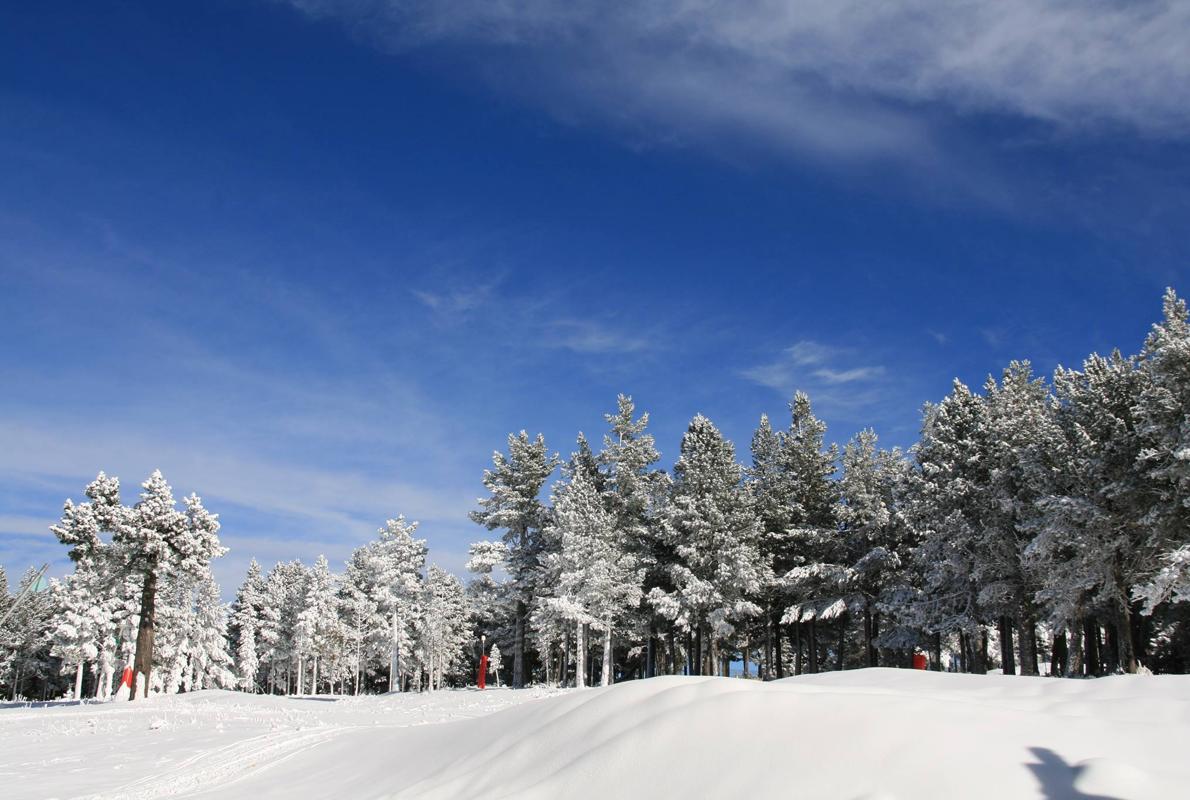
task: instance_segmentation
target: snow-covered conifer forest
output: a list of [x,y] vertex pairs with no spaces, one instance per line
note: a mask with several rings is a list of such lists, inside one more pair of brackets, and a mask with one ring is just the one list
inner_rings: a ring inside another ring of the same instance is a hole
[[[690,421],[671,471],[663,469],[646,413],[621,394],[594,444],[580,433],[569,457],[559,458],[540,436],[514,432],[481,477],[485,493],[470,516],[486,534],[472,545],[465,579],[434,566],[419,525],[395,514],[342,565],[288,561],[265,568],[253,561],[229,605],[211,577],[210,562],[223,554],[218,517],[194,493],[178,501],[162,473],[154,471],[136,491],[103,472],[65,505],[52,533],[68,551],[74,572],[41,586],[32,569],[1,594],[0,688],[9,702],[125,697],[142,703],[214,688],[254,695],[344,698],[389,693],[427,693],[475,685],[481,645],[490,657],[489,686],[536,687],[523,698],[572,687],[605,686],[658,676],[737,676],[764,680],[873,667],[1080,679],[1124,673],[1185,673],[1190,667],[1190,324],[1185,303],[1169,290],[1163,313],[1136,354],[1089,355],[1081,367],[1039,377],[1026,361],[1014,361],[976,390],[956,381],[947,397],[925,404],[919,440],[908,451],[881,448],[877,432],[865,430],[841,446],[833,443],[805,393],[794,396],[784,419],[761,418],[745,454],[702,414]],[[1003,677],[985,684],[1017,703]],[[1092,690],[1079,688],[1079,701],[1094,709]],[[737,708],[731,717],[745,729],[753,722]],[[642,688],[642,705],[658,701]],[[134,684],[119,686],[128,667]]]
[[[1169,291],[1161,319],[1136,355],[1090,355],[1079,369],[1060,369],[1048,380],[1017,360],[976,390],[956,381],[950,395],[925,405],[920,440],[906,452],[881,448],[876,431],[865,430],[839,448],[804,394],[794,396],[787,419],[760,418],[746,456],[701,414],[691,420],[672,471],[664,471],[645,414],[621,395],[597,447],[580,434],[569,458],[559,459],[539,436],[515,433],[482,476],[486,491],[471,519],[494,535],[472,544],[466,580],[429,564],[417,523],[391,518],[337,570],[324,559],[261,567],[254,560],[228,607],[212,579],[209,564],[223,553],[217,517],[193,494],[178,503],[161,473],[151,474],[132,498],[116,477],[99,473],[78,502],[67,500],[53,533],[68,550],[75,571],[26,596],[2,624],[0,688],[10,699],[109,698],[124,667],[135,666],[141,695],[216,687],[268,694],[354,694],[461,686],[474,682],[482,633],[511,684],[594,685],[665,674],[780,677],[868,666],[912,667],[915,653],[934,670],[1074,677],[1147,671],[1181,673],[1190,669],[1190,394],[1190,329],[1185,303]],[[4,593],[4,612],[35,576],[32,569]]]

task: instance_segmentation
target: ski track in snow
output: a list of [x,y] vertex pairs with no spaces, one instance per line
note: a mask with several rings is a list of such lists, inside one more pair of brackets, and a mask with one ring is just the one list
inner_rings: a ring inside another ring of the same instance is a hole
[[365,726],[335,726],[304,733],[277,734],[269,733],[192,756],[166,772],[147,776],[112,791],[79,796],[77,800],[149,800],[156,798],[184,795],[200,790],[204,791],[234,782],[257,771],[280,763],[306,750],[343,732]]
[[7,800],[138,800],[142,798],[179,797],[222,790],[263,770],[277,766],[347,733],[423,726],[480,716],[562,691],[540,688],[517,692],[500,687],[483,692],[467,690],[414,694],[285,697],[212,691],[152,698],[147,702],[0,704],[0,798]]

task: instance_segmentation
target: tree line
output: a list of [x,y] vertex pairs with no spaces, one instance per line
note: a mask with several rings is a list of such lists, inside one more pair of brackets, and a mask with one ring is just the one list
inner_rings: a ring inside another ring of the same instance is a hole
[[[430,689],[473,681],[481,634],[516,688],[535,681],[579,686],[661,674],[742,674],[767,678],[865,666],[910,666],[924,654],[933,669],[1078,676],[1140,671],[1185,672],[1190,661],[1190,332],[1185,303],[1169,290],[1162,315],[1136,355],[1090,355],[1079,369],[1058,368],[1050,380],[1035,376],[1028,362],[1014,361],[976,392],[956,380],[948,396],[924,407],[920,438],[908,451],[881,448],[875,431],[863,430],[839,449],[803,393],[796,394],[781,425],[761,416],[746,464],[709,418],[691,420],[672,471],[664,471],[647,419],[621,395],[597,451],[582,434],[565,462],[548,449],[541,435],[513,434],[482,478],[487,493],[470,518],[500,536],[470,545],[467,582],[426,563],[427,547],[402,516],[391,520],[334,575],[324,557],[311,567],[288,561],[264,573],[254,560],[230,608],[222,605],[208,565],[222,552],[217,518],[192,494],[179,510],[161,473],[150,476],[134,506],[121,504],[118,480],[99,474],[80,505],[68,501],[54,533],[70,550],[74,574],[27,598],[0,628],[0,688],[16,696],[71,694],[107,697],[119,667],[134,664],[142,693],[214,687],[296,693]],[[13,602],[7,590],[0,592],[0,617]]]

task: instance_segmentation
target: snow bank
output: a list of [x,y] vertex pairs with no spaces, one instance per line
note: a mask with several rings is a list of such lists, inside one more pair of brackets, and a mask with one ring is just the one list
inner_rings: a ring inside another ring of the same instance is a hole
[[[375,717],[370,725],[326,711],[323,726],[253,742],[246,755],[234,749],[209,760],[211,779],[197,786],[178,778],[194,772],[194,764],[177,766],[172,784],[164,774],[139,786],[158,794],[137,794],[133,785],[104,797],[185,796],[232,798],[485,798],[744,797],[760,793],[813,798],[1167,798],[1184,796],[1190,775],[1184,752],[1190,737],[1190,678],[1178,676],[1118,677],[1087,681],[941,674],[881,669],[807,676],[766,684],[735,679],[666,677],[546,697],[502,710],[456,722],[409,727],[418,715],[407,711],[396,728]],[[478,696],[477,692],[441,692],[431,702],[414,698],[372,699],[373,703],[437,703],[426,721],[445,719]],[[213,767],[230,759],[239,765],[223,774]],[[505,691],[505,706],[528,695]]]

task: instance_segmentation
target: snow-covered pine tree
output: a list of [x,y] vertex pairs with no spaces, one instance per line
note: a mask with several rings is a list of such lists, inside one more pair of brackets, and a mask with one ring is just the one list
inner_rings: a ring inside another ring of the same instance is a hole
[[568,480],[555,488],[553,518],[545,533],[550,546],[543,565],[547,572],[557,575],[551,604],[565,617],[575,624],[579,649],[577,662],[576,685],[583,685],[585,630],[591,627],[604,633],[602,685],[610,685],[612,676],[612,640],[617,622],[638,605],[641,599],[644,570],[638,566],[637,558],[627,545],[627,537],[617,525],[617,517],[604,506],[604,499],[596,485],[596,473],[580,459],[575,458],[568,469]]
[[76,571],[62,581],[52,581],[50,589],[51,602],[55,610],[56,624],[53,628],[51,654],[61,659],[63,673],[74,672],[73,699],[81,701],[85,666],[98,658],[102,639],[107,622],[102,592],[97,575],[88,566],[81,569],[76,567]]
[[63,659],[63,669],[75,669],[74,698],[80,700],[84,669],[87,662],[100,661],[97,694],[106,695],[103,681],[110,681],[113,668],[112,656],[113,615],[117,609],[114,596],[122,589],[123,577],[113,560],[105,537],[110,539],[127,517],[127,510],[119,502],[119,481],[100,472],[97,477],[84,491],[89,501],[76,505],[70,499],[65,502],[61,520],[50,528],[62,544],[70,545],[69,555],[76,573],[53,589],[54,601],[59,611],[59,618],[53,634],[53,653]]
[[193,628],[189,637],[191,648],[189,667],[190,677],[187,683],[190,691],[211,688],[230,688],[236,686],[235,664],[228,647],[228,608],[222,603],[220,588],[209,574],[199,580],[194,592]]
[[497,687],[500,687],[500,673],[502,666],[502,654],[498,644],[493,644],[490,650],[489,659],[489,670],[495,675]]
[[[496,640],[512,643],[515,633],[515,596],[509,584],[506,565],[508,550],[503,541],[479,541],[469,545],[469,557],[464,568],[474,576],[468,583],[466,589],[471,618],[475,624],[477,636],[484,636],[495,645]],[[549,603],[538,603],[531,614],[531,621],[536,630],[544,632],[546,638],[550,638],[550,628],[561,628],[561,621]],[[538,579],[550,587],[557,578],[544,573]],[[559,673],[563,677],[566,671],[564,658]],[[549,616],[548,620],[541,620],[543,614]],[[501,579],[496,578],[497,573],[503,575]]]
[[674,469],[673,495],[662,519],[662,534],[676,557],[669,569],[673,590],[654,587],[648,597],[661,614],[693,634],[689,668],[696,674],[711,674],[718,660],[718,643],[730,640],[739,622],[762,611],[751,599],[768,578],[769,567],[759,550],[757,526],[748,495],[741,484],[742,470],[735,460],[734,447],[704,415],[695,416],[683,437],[679,458]]
[[941,635],[958,634],[963,670],[979,674],[988,670],[986,630],[984,626],[991,614],[980,602],[980,586],[975,576],[979,565],[979,542],[989,511],[988,484],[986,412],[983,399],[956,379],[950,394],[937,405],[926,405],[921,437],[912,451],[916,467],[910,472],[908,512],[919,543],[912,553],[919,588],[912,601],[888,610],[896,612],[903,628]]
[[811,672],[818,671],[820,664],[819,621],[837,620],[840,633],[845,632],[847,606],[842,591],[846,570],[843,543],[835,516],[838,490],[833,477],[838,459],[838,447],[825,444],[826,424],[814,415],[809,396],[798,391],[789,405],[791,415],[790,428],[779,437],[776,480],[769,489],[777,494],[765,500],[770,515],[778,508],[774,520],[786,528],[769,533],[770,552],[786,605],[780,622],[793,625],[795,674],[803,671],[803,645],[809,657],[806,664]]
[[235,686],[251,693],[257,692],[257,678],[260,667],[257,638],[257,634],[261,624],[261,607],[263,602],[264,580],[259,563],[253,558],[250,563],[245,580],[237,593],[231,612],[230,629],[234,659]]
[[402,671],[401,658],[411,653],[413,642],[414,606],[422,590],[422,572],[428,550],[425,540],[412,538],[418,526],[418,522],[406,523],[402,515],[388,521],[369,551],[377,581],[376,607],[389,619],[391,656],[389,691],[400,689]]
[[613,514],[626,551],[632,554],[645,573],[642,598],[637,607],[626,617],[624,628],[636,627],[647,637],[643,654],[645,677],[652,677],[657,671],[656,646],[659,624],[667,624],[644,598],[654,586],[665,587],[668,579],[661,564],[665,552],[658,533],[657,513],[669,489],[668,477],[655,466],[660,457],[652,434],[648,433],[649,413],[642,413],[637,419],[635,404],[630,396],[620,394],[617,398],[617,411],[603,415],[610,429],[604,436],[599,461],[605,471],[606,479],[602,488],[605,504]]
[[192,643],[190,637],[195,627],[193,596],[193,580],[188,577],[167,574],[162,575],[159,581],[156,599],[153,660],[154,670],[146,680],[152,691],[169,694],[188,689],[188,666],[192,653]]
[[[300,639],[305,643],[304,657],[312,660],[310,692],[318,695],[319,671],[320,662],[333,657],[333,649],[337,643],[335,634],[337,626],[336,589],[334,579],[329,570],[329,563],[324,555],[320,555],[311,571],[303,608],[298,616],[297,625]],[[299,668],[304,672],[304,665]]]
[[859,432],[844,448],[842,459],[843,472],[839,482],[840,500],[836,514],[841,526],[846,562],[849,572],[848,587],[858,605],[862,606],[866,666],[879,666],[876,640],[880,633],[879,602],[900,582],[904,551],[908,544],[908,527],[903,523],[898,494],[903,484],[906,464],[899,450],[888,451],[877,449],[878,437],[872,429],[866,429]]
[[171,489],[158,469],[142,485],[142,495],[137,503],[114,530],[112,543],[124,568],[142,578],[142,593],[131,699],[135,699],[139,676],[143,676],[143,693],[147,697],[152,668],[157,586],[161,576],[165,573],[196,577],[204,575],[212,559],[225,552],[218,539],[219,524],[216,516],[205,510],[196,494],[185,498],[185,512],[176,509]]
[[1013,361],[1003,372],[1000,381],[988,377],[985,402],[986,448],[980,454],[987,468],[987,513],[977,544],[978,553],[975,577],[980,585],[980,604],[999,616],[1002,659],[1005,673],[1013,672],[1012,642],[1014,628],[1019,646],[1020,673],[1038,675],[1037,612],[1034,596],[1039,580],[1025,554],[1040,524],[1040,501],[1047,489],[1060,445],[1060,434],[1049,408],[1047,389],[1042,379],[1034,379],[1029,361]]
[[463,648],[471,638],[468,622],[467,605],[463,586],[458,578],[435,565],[430,565],[421,592],[421,612],[415,622],[416,648],[431,691],[442,687],[447,676],[453,673],[463,660]]
[[548,452],[542,434],[531,440],[525,431],[508,436],[508,454],[493,453],[493,468],[485,470],[483,482],[491,495],[478,501],[481,508],[470,513],[471,520],[491,530],[504,529],[503,539],[508,550],[506,563],[515,616],[512,688],[522,688],[525,684],[525,655],[526,625],[534,592],[542,543],[541,532],[548,519],[548,513],[538,497],[541,489],[558,464],[558,457]]
[[16,596],[26,593],[21,603],[12,609],[0,632],[0,667],[8,676],[12,700],[16,701],[31,684],[41,684],[43,696],[51,696],[49,686],[56,672],[52,667],[54,662],[50,654],[52,623],[55,612],[52,595],[38,586],[39,571],[31,566],[24,574],[17,588]]
[[1151,611],[1166,598],[1181,596],[1181,588],[1190,583],[1188,550],[1190,546],[1190,426],[1186,423],[1190,415],[1190,322],[1185,302],[1170,288],[1165,292],[1163,320],[1154,326],[1146,339],[1140,359],[1145,385],[1135,408],[1137,427],[1144,446],[1138,458],[1139,478],[1146,494],[1146,513],[1140,522],[1149,535],[1139,542],[1135,559],[1147,576],[1134,593]]
[[414,609],[421,595],[421,572],[424,568],[427,549],[425,540],[412,538],[418,523],[407,523],[402,515],[386,522],[376,539],[354,550],[342,580],[340,592],[345,599],[347,620],[365,673],[370,665],[379,670],[382,656],[387,668],[389,691],[402,689],[402,676],[410,674],[413,643]]
[[270,694],[279,687],[285,695],[295,690],[295,669],[299,643],[296,629],[297,619],[303,608],[309,572],[300,561],[280,562],[265,577],[260,616],[260,625],[257,632],[261,664],[267,671]]
[[1135,671],[1135,654],[1145,646],[1144,637],[1135,637],[1132,623],[1136,604],[1131,592],[1152,565],[1148,529],[1143,523],[1147,491],[1137,465],[1142,444],[1133,414],[1146,378],[1134,358],[1125,358],[1117,351],[1107,358],[1094,354],[1084,362],[1082,372],[1060,368],[1054,374],[1053,415],[1061,437],[1053,453],[1054,464],[1045,477],[1049,487],[1038,503],[1043,515],[1026,553],[1040,582],[1036,600],[1045,608],[1067,653],[1064,666],[1069,674],[1099,673],[1101,658],[1086,664],[1084,644],[1088,629],[1094,638],[1101,619],[1113,627],[1124,644],[1123,667]]

